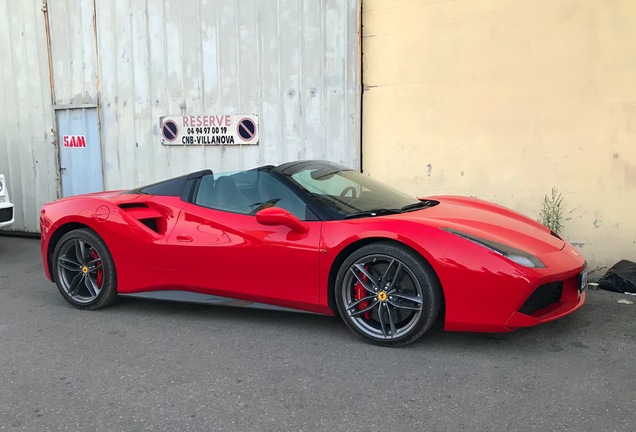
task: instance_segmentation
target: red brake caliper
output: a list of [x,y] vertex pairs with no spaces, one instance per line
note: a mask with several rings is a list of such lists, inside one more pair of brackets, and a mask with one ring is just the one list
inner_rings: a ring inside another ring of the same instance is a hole
[[[366,291],[360,282],[356,281],[356,283],[353,288],[354,288],[354,299],[359,300],[367,296]],[[362,310],[368,307],[368,301],[364,301],[359,304],[357,309]],[[370,316],[369,312],[364,312],[363,316],[365,320],[370,320]],[[364,282],[368,282],[368,278],[363,274],[361,274],[361,278]],[[368,264],[364,268],[368,270]]]
[[[101,288],[103,280],[103,270],[100,268],[97,272],[96,279],[95,279],[97,284],[99,288]],[[99,256],[94,249],[92,249],[90,255],[94,260],[99,258]]]

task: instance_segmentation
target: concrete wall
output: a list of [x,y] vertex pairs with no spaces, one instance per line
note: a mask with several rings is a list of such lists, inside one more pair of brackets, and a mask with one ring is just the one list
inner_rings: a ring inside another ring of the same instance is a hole
[[593,267],[610,265],[620,258],[636,260],[636,3],[632,0],[490,0],[422,1],[400,0],[364,0],[363,5],[363,171],[417,195],[452,194],[472,195],[495,201],[537,218],[545,195],[555,186],[563,195],[564,237],[577,244]]

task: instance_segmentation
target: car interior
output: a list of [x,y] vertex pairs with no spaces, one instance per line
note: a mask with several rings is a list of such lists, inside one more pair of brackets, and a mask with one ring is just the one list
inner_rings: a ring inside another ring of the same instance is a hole
[[214,174],[207,175],[202,177],[194,200],[195,204],[219,210],[253,215],[264,208],[271,207],[283,208],[301,220],[308,220],[307,214],[308,210],[306,204],[291,192],[278,180],[272,177],[269,173],[255,170],[235,173],[221,174],[215,178]]

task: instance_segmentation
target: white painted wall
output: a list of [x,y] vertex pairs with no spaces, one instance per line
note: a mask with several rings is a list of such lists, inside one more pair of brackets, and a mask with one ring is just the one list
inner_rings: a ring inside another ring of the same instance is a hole
[[636,20],[636,2],[632,0],[491,0],[423,1],[393,0],[390,8],[385,0],[364,0],[362,13],[364,28],[363,171],[417,195],[448,194],[472,195],[498,202],[535,218],[539,217],[544,197],[555,186],[563,195],[563,235],[580,249],[598,275],[621,258],[636,260]]

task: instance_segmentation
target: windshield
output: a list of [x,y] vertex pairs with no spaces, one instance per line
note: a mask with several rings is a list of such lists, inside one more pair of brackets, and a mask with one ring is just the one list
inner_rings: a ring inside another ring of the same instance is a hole
[[308,165],[292,173],[288,172],[284,173],[309,194],[313,200],[339,214],[343,217],[374,216],[384,214],[399,213],[427,206],[417,199],[358,172],[334,164],[322,165]]

